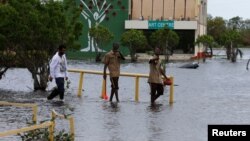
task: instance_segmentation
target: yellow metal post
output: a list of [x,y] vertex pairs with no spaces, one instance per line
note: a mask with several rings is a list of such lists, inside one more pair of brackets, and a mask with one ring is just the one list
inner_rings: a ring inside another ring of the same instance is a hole
[[172,76],[170,77],[172,84],[170,86],[170,91],[169,102],[171,105],[174,101],[174,78]]
[[74,136],[75,135],[74,131],[75,133],[74,128],[74,118],[72,117],[69,118],[70,126],[70,132],[72,137],[72,141],[74,141]]
[[55,121],[56,117],[56,112],[55,114],[54,110],[52,110],[51,115],[52,119],[50,120]]
[[38,108],[37,110],[37,105],[36,105],[32,107],[33,113],[33,117],[32,118],[34,123],[36,124],[37,122],[37,112]]
[[139,100],[139,76],[136,76],[135,79],[135,101],[138,102]]
[[83,83],[84,73],[82,71],[80,74],[79,85],[78,92],[78,96],[81,97],[82,93]]
[[53,109],[51,113],[51,117],[52,119],[51,120],[52,124],[49,129],[49,137],[50,141],[53,141],[54,139],[54,134],[53,136],[55,125],[56,114]]
[[37,105],[35,104],[29,104],[25,103],[27,104],[23,103],[13,103],[4,101],[0,101],[0,105],[10,106],[23,107],[28,108],[26,107],[31,108],[32,108],[32,112],[33,110],[32,115],[32,119],[35,124],[37,120]]
[[53,121],[51,125],[49,128],[49,139],[50,141],[54,141],[54,134],[53,136],[55,124]]
[[38,129],[45,128],[49,127],[49,128],[51,127],[53,123],[51,122],[45,122],[41,124],[37,124],[32,126],[25,127],[18,129],[10,130],[2,132],[0,132],[0,138],[3,137],[13,135],[15,135],[19,133],[22,133],[35,130]]
[[[103,75],[103,72],[101,71],[86,70],[76,69],[70,69],[67,71],[75,73],[80,73],[79,87],[78,92],[78,96],[81,96],[82,94],[83,81],[84,73],[90,74]],[[120,76],[133,77],[135,77],[135,101],[139,101],[139,81],[140,77],[144,78],[148,78],[149,76],[148,74],[144,74],[130,73],[122,73],[121,71]],[[170,87],[170,92],[169,103],[173,103],[174,101],[174,96],[173,98],[174,90],[174,78],[172,77],[169,78],[173,81],[171,82],[173,82],[171,86]],[[104,88],[104,84],[102,87],[102,92],[101,96],[102,98],[104,93],[105,94],[104,92],[103,94]],[[109,75],[109,73],[106,74]]]

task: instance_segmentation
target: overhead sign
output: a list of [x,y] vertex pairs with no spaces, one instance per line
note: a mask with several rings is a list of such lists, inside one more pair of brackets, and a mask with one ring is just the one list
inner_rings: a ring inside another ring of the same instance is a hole
[[174,29],[174,21],[170,20],[166,21],[148,21],[148,29],[162,29],[166,27],[166,25],[168,29]]

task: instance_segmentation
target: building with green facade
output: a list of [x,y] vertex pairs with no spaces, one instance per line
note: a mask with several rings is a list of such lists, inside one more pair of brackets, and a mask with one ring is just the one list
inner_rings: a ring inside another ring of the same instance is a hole
[[[95,55],[95,51],[102,52],[106,52],[110,50],[112,42],[120,42],[121,34],[127,30],[132,29],[144,30],[145,35],[149,36],[153,32],[158,29],[164,28],[166,24],[170,29],[171,29],[177,32],[180,38],[180,42],[176,49],[181,50],[182,53],[187,53],[197,55],[203,52],[202,48],[194,46],[195,39],[200,35],[206,34],[206,19],[207,11],[206,7],[207,3],[207,0],[137,0],[78,0],[80,8],[82,6],[81,19],[84,26],[83,33],[80,39],[81,49],[78,51],[70,52],[71,56],[88,56]],[[94,26],[99,24],[108,28],[114,35],[113,41],[108,44],[101,46],[96,44],[93,40],[89,35],[89,29]],[[125,54],[128,54],[128,51],[126,47],[121,47],[121,51]]]

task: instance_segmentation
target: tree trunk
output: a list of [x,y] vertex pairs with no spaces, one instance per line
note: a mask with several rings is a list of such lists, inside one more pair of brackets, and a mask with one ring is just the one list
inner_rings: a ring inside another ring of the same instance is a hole
[[202,54],[203,58],[202,56],[203,62],[204,64],[206,62],[206,58],[208,54],[207,47],[207,45],[205,45],[204,57]]
[[130,53],[131,58],[131,62],[136,62],[137,60],[137,56],[136,58],[135,54],[133,50],[131,50]]
[[[34,83],[33,81],[33,86],[35,91],[38,90],[40,90],[45,91],[47,87],[48,77],[48,72],[47,67],[41,67],[39,68],[34,70],[30,69],[27,69],[31,72],[32,76]],[[37,71],[40,69],[40,72]]]
[[227,46],[226,49],[227,60],[230,60],[231,56],[231,50],[230,46]]
[[34,73],[32,73],[32,77],[34,82],[33,81],[33,86],[35,91],[40,89],[40,86],[39,81],[36,74]]
[[232,54],[231,60],[233,63],[236,62],[236,55],[234,51]]
[[235,50],[233,42],[232,41],[230,46],[231,52],[231,60],[232,62],[236,62],[236,56],[237,58],[236,54],[236,50]]
[[4,74],[9,68],[10,67],[6,67],[2,70],[1,68],[0,71],[0,79],[1,81],[2,77]]
[[97,62],[101,62],[101,53],[99,53],[98,48],[99,42],[98,42],[94,40],[94,46],[96,55],[95,60]]
[[164,49],[165,51],[164,50],[165,62],[164,63],[170,62],[169,61],[169,56],[168,45],[168,41],[166,41],[166,45]]
[[236,62],[236,58],[237,58],[236,54],[236,50],[233,46],[232,48],[232,51],[231,60],[233,63]]
[[137,57],[135,56],[136,52],[132,47],[132,45],[130,45],[129,50],[130,50],[131,62],[136,62],[137,61]]
[[40,90],[41,90],[45,91],[48,85],[47,86],[48,80],[48,70],[46,66],[45,66],[41,68],[42,70],[40,75],[39,76],[40,80],[39,78],[40,82]]
[[101,62],[101,53],[96,53],[95,61],[97,62]]

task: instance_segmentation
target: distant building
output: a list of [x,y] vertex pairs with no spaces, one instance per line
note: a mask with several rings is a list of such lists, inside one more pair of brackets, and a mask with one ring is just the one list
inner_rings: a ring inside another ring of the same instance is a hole
[[[129,15],[130,19],[125,21],[125,29],[139,29],[153,31],[151,30],[157,29],[164,28],[165,24],[168,24],[168,28],[172,29],[177,32],[180,37],[180,43],[177,49],[183,50],[184,53],[194,53],[195,55],[202,54],[202,48],[195,47],[194,43],[196,38],[200,35],[206,34],[207,22],[207,0],[129,0]],[[140,18],[143,17],[143,20]]]
[[[149,34],[148,35],[157,29],[164,28],[167,23],[169,28],[175,30],[180,37],[180,42],[177,49],[185,53],[191,53],[195,55],[201,54],[203,49],[201,48],[195,47],[194,43],[196,38],[200,35],[206,34],[207,8],[207,0],[77,0],[79,4],[82,8],[81,19],[84,25],[83,33],[81,39],[81,49],[80,53],[76,53],[77,55],[81,55],[81,53],[88,52],[88,53],[93,52],[96,50],[105,52],[111,49],[111,44],[103,46],[97,45],[89,35],[88,33],[89,29],[97,24],[103,25],[110,29],[110,31],[114,33],[115,37],[114,41],[120,41],[121,34],[128,29],[140,29]],[[129,51],[125,48],[121,48],[125,52]]]

